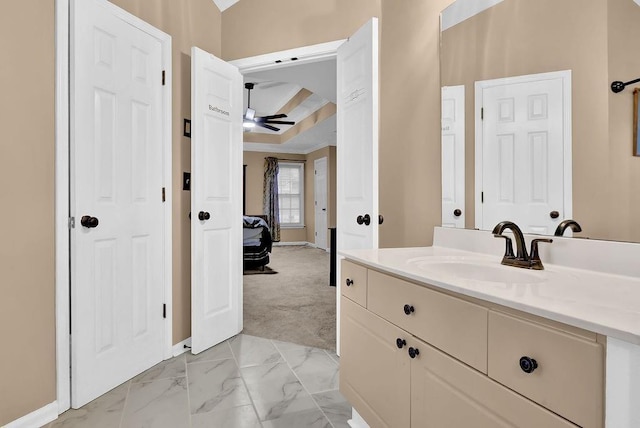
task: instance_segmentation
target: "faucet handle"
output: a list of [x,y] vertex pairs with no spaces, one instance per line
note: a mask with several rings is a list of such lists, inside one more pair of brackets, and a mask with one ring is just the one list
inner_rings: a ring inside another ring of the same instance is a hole
[[498,238],[502,238],[506,240],[505,247],[505,251],[504,258],[515,258],[514,252],[513,251],[512,240],[507,236],[506,236],[499,234],[494,234],[494,237]]
[[537,239],[533,239],[531,242],[530,260],[533,261],[540,261],[538,246],[539,242],[548,243],[552,243],[553,239],[544,238],[541,238]]

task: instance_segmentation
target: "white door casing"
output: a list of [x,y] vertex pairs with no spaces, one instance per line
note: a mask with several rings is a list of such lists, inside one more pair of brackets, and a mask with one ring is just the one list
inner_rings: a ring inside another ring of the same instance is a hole
[[328,248],[327,241],[327,183],[327,157],[323,157],[314,161],[314,186],[315,234],[315,243],[316,247],[326,250]]
[[[71,349],[72,407],[79,407],[162,360],[166,350],[167,320],[163,318],[163,306],[166,302],[165,291],[171,280],[166,275],[167,227],[170,217],[163,199],[166,175],[166,151],[171,125],[166,125],[170,87],[162,85],[162,71],[170,60],[170,37],[111,4],[100,0],[77,0],[71,5],[70,129],[70,209],[76,225],[70,231],[72,345]],[[84,216],[97,218],[97,227],[87,227],[81,224]]]
[[[337,49],[337,178],[336,218],[337,250],[378,248],[378,160],[379,108],[378,57],[378,18],[372,18]],[[341,281],[337,281],[337,331],[340,332],[340,299]],[[369,225],[357,223],[365,217],[369,216]],[[340,264],[338,260],[336,277],[340,279]],[[339,334],[336,347],[338,355],[340,351]]]
[[[564,71],[476,82],[476,226],[486,231],[502,220],[515,221],[525,232],[551,235],[560,221],[572,217],[571,154],[571,71]],[[558,217],[552,218],[552,211],[557,211]]]
[[458,86],[442,87],[441,92],[441,103],[442,132],[441,136],[442,152],[441,159],[442,177],[442,227],[465,228],[465,91],[465,85]]
[[242,199],[242,77],[237,68],[200,49],[192,47],[192,108],[191,171],[192,307],[192,352],[196,354],[242,331]]

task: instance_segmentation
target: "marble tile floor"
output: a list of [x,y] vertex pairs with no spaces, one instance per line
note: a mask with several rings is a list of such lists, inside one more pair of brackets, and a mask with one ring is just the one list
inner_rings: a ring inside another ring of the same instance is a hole
[[347,428],[352,408],[338,390],[339,369],[338,358],[334,352],[241,334],[197,355],[185,354],[160,363],[79,409],[67,411],[45,428],[251,428]]

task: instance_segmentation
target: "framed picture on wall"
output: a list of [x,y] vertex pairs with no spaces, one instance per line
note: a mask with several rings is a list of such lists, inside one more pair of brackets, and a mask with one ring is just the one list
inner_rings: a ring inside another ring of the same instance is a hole
[[640,156],[640,119],[638,109],[638,100],[640,88],[635,88],[633,94],[634,101],[633,132],[633,156]]

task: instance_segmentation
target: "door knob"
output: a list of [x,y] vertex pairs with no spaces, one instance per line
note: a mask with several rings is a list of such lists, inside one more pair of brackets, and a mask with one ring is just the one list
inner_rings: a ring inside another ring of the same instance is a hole
[[384,217],[381,215],[379,215],[378,218],[378,223],[379,225],[383,224],[384,221]]
[[462,213],[463,212],[459,209],[455,209],[453,213],[455,217],[460,217]]
[[554,210],[550,212],[550,217],[553,219],[555,219],[559,217],[559,212]]
[[98,226],[99,222],[98,218],[87,215],[86,215],[81,218],[81,225],[87,228],[94,228]]
[[205,221],[210,219],[210,213],[208,212],[200,211],[198,215],[199,220],[204,221]]
[[371,221],[371,218],[369,214],[365,214],[363,218],[364,223],[366,226],[370,225]]
[[364,222],[364,217],[362,215],[358,215],[356,220],[357,224],[362,225]]

